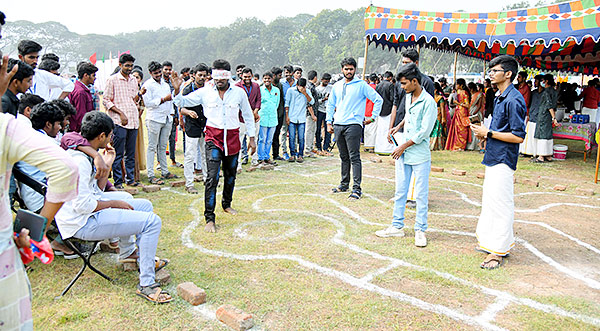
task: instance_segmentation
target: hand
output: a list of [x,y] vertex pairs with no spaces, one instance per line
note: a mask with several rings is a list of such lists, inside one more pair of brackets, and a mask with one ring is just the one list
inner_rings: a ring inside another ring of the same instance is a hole
[[258,122],[260,119],[260,117],[258,113],[260,111],[257,109],[253,111],[254,119],[255,122]]
[[125,126],[128,124],[128,120],[124,113],[122,113],[118,116],[120,116],[121,122],[122,125]]
[[400,158],[405,150],[405,148],[401,145],[394,149],[394,150],[391,154],[392,158],[396,160]]
[[[111,145],[107,145],[103,152],[103,153],[102,157],[108,168],[110,168],[112,165],[116,156],[116,153],[114,149]],[[108,173],[107,175],[102,177],[108,177]]]
[[182,108],[181,112],[183,115],[188,116],[193,119],[197,119],[198,117],[197,113],[195,111],[189,110],[185,108]]
[[553,121],[554,126],[558,126],[559,123],[558,122],[556,118],[554,118]]
[[311,115],[312,120],[316,122],[317,121],[317,117],[315,115]]
[[332,124],[331,123],[327,123],[327,131],[331,134],[335,133],[334,132],[334,129]]
[[[104,178],[108,178],[108,177],[110,170],[110,166],[108,166],[105,160],[105,157],[99,154],[94,158],[94,167],[95,165],[97,171],[95,177],[97,179]],[[111,162],[114,161],[114,155],[113,156],[113,158]],[[114,149],[113,151],[113,155],[114,153]],[[106,154],[106,150],[104,153]]]
[[172,96],[173,95],[169,94],[168,95],[162,98],[163,102],[171,101],[172,100]]
[[369,117],[365,118],[363,121],[363,125],[367,125],[372,123],[373,122],[371,118]]
[[487,139],[487,135],[489,130],[485,127],[481,125],[473,124],[470,125],[471,128],[474,132],[477,138],[482,139]]
[[290,119],[288,115],[286,115],[286,123],[289,127],[290,121]]
[[249,138],[248,147],[248,155],[253,155],[256,150],[256,145],[254,136]]
[[178,75],[177,72],[173,71],[171,75],[171,82],[173,86],[174,90],[178,92],[183,82],[183,78]]
[[399,131],[399,129],[398,127],[394,127],[390,129],[388,134],[387,139],[390,144],[393,144],[392,136]]
[[177,116],[173,116],[173,122],[175,126],[178,126],[179,124],[179,120]]
[[15,65],[10,72],[7,72],[9,55],[5,55],[2,59],[2,62],[0,66],[0,95],[4,95],[7,89],[11,79],[16,73],[18,69],[18,65]]
[[111,208],[122,209],[133,210],[134,208],[129,204],[124,201],[118,200],[111,200]]
[[[22,228],[20,232],[18,238],[17,236],[13,236],[13,240],[14,240],[17,247],[18,248],[30,248],[30,241],[29,230],[25,228]],[[7,72],[5,67],[3,72]]]
[[139,93],[142,95],[143,95],[147,92],[146,87],[143,87],[141,88]]
[[300,93],[305,94],[306,94],[306,88],[301,86],[298,86],[297,88]]

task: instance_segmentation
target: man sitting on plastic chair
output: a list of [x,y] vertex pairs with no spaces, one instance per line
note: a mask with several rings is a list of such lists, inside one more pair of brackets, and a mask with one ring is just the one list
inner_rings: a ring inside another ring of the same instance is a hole
[[[137,294],[152,302],[159,303],[171,302],[172,298],[168,293],[163,291],[155,281],[155,271],[167,265],[165,260],[154,261],[161,227],[161,220],[153,211],[152,203],[144,199],[130,199],[124,200],[120,192],[102,192],[109,177],[95,178],[96,171],[93,165],[93,160],[82,152],[75,150],[68,150],[79,168],[79,181],[77,198],[64,204],[60,211],[56,215],[55,219],[60,232],[63,238],[76,238],[93,241],[116,237],[120,237],[120,248],[121,256],[128,254],[128,258],[134,261],[139,258],[140,272],[140,283],[137,290]],[[107,165],[111,166],[115,157],[114,149],[108,145],[113,133],[114,125],[112,119],[105,114],[97,111],[86,113],[81,126],[81,135],[86,138],[94,149],[104,148],[102,155]],[[136,236],[137,242],[134,242],[132,236]]]

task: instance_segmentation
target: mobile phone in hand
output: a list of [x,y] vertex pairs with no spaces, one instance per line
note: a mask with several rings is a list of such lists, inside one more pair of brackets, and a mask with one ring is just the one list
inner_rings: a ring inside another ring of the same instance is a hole
[[27,210],[19,209],[16,216],[14,223],[13,231],[19,234],[24,227],[30,231],[29,235],[31,239],[37,242],[42,242],[44,234],[47,223],[47,219],[43,216],[39,215]]

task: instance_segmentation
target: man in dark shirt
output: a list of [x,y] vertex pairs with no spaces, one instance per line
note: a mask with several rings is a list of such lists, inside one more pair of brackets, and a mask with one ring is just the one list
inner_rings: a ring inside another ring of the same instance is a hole
[[278,67],[272,67],[271,71],[273,75],[273,81],[272,85],[278,88],[280,92],[280,100],[279,105],[277,109],[278,121],[274,134],[273,142],[272,146],[273,160],[283,160],[279,153],[280,153],[280,134],[282,126],[285,121],[285,111],[284,107],[285,103],[282,85],[280,81],[282,77],[283,70]]
[[24,93],[31,87],[34,70],[28,65],[21,61],[13,59],[9,59],[7,72],[11,72],[15,65],[19,66],[15,75],[10,80],[8,87],[1,99],[3,113],[8,113],[16,117],[18,112],[19,100],[16,95],[20,93]]
[[[193,194],[198,194],[198,190],[194,186],[194,162],[197,157],[196,163],[201,165],[203,180],[206,181],[208,172],[206,164],[205,144],[204,135],[204,130],[207,120],[204,114],[202,104],[197,106],[181,108],[181,114],[185,116],[185,124],[186,146],[184,158],[184,176],[186,180],[186,192]],[[183,88],[182,94],[186,95],[204,87],[206,77],[208,76],[209,69],[206,64],[202,63],[192,68],[190,72],[193,81]]]
[[503,55],[497,57],[490,62],[490,68],[488,72],[493,84],[497,84],[500,94],[495,100],[491,124],[489,129],[484,126],[472,124],[471,128],[479,139],[487,139],[487,149],[482,163],[486,166],[482,200],[482,208],[478,223],[476,232],[479,244],[479,249],[489,254],[481,265],[483,269],[494,269],[500,267],[503,263],[503,259],[514,245],[513,225],[514,221],[514,174],[518,159],[519,145],[525,138],[525,126],[524,122],[527,109],[525,100],[521,94],[511,83],[516,75],[518,68],[518,62],[512,57]]
[[392,72],[386,71],[383,76],[383,80],[377,85],[376,90],[383,100],[383,104],[381,112],[376,121],[376,130],[375,153],[382,155],[389,155],[394,149],[394,145],[388,142],[387,137],[389,130],[392,109],[394,100],[395,90],[395,86],[392,82],[393,76]]
[[88,86],[93,85],[95,81],[98,68],[89,62],[82,62],[77,66],[78,75],[78,79],[75,83],[74,91],[69,95],[69,101],[75,108],[77,112],[70,120],[69,130],[72,131],[79,132],[82,120],[86,113],[94,110],[93,99],[92,95]]

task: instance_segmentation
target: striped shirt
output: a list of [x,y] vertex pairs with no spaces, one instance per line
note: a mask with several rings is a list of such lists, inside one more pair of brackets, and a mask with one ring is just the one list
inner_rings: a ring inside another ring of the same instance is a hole
[[[134,99],[139,91],[138,83],[134,76],[130,75],[127,79],[120,72],[111,76],[107,79],[106,86],[103,97],[103,103],[107,111],[107,113],[113,120],[115,124],[128,129],[139,129],[139,114],[137,105]],[[120,117],[117,113],[109,110],[114,106],[125,114],[128,120],[127,125],[122,125]]]

